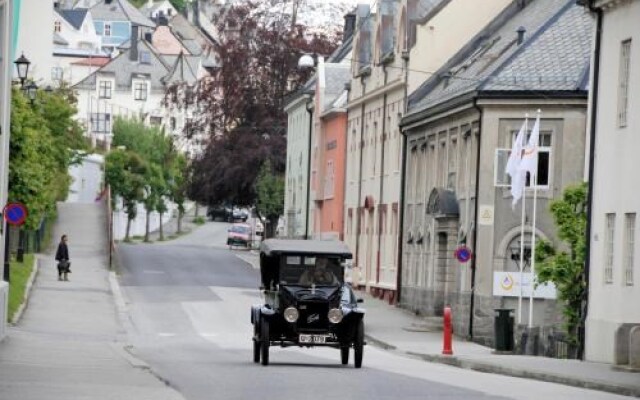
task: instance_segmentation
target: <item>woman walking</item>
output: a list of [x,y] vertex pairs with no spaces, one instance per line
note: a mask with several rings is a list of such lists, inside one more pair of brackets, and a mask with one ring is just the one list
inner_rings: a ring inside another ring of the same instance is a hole
[[58,270],[58,281],[68,281],[68,276],[67,276],[70,271],[70,267],[69,254],[67,243],[67,235],[62,235],[60,242],[58,246],[55,259],[59,262],[57,266]]

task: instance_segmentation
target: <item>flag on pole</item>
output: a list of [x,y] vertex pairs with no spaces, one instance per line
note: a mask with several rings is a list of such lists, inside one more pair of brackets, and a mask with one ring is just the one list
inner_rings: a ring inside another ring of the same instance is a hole
[[519,171],[523,172],[529,172],[530,176],[532,177],[537,174],[538,162],[538,147],[539,139],[540,121],[540,117],[538,113],[536,121],[533,127],[531,135],[525,148],[523,154],[522,159],[519,165]]
[[523,194],[525,181],[525,173],[519,171],[520,162],[521,163],[525,137],[527,129],[527,123],[526,119],[515,139],[506,167],[506,173],[511,176],[511,193],[513,197],[513,207],[519,201]]

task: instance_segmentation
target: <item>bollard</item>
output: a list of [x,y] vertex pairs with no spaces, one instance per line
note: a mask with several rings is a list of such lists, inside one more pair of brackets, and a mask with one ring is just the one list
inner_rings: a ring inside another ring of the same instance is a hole
[[449,306],[445,306],[444,311],[444,316],[443,323],[444,321],[443,336],[443,348],[442,355],[453,355],[452,346],[452,336],[451,313],[451,309]]

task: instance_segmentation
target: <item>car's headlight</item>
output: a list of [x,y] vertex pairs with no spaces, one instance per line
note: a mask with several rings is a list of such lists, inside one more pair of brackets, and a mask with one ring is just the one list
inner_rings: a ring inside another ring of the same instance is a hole
[[337,308],[334,308],[329,311],[328,316],[329,321],[334,324],[337,324],[341,322],[343,318],[343,314],[342,310]]
[[298,310],[294,307],[289,307],[284,310],[284,317],[287,322],[292,323],[296,322],[299,318],[299,314]]

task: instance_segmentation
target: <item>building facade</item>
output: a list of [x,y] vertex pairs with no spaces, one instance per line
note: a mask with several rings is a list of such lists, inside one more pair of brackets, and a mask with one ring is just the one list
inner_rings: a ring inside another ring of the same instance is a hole
[[[401,174],[404,145],[398,125],[405,112],[407,94],[414,75],[426,79],[442,62],[450,57],[510,1],[494,0],[482,3],[465,0],[428,1],[424,0],[386,0],[379,2],[376,11],[361,5],[358,9],[358,30],[354,39],[351,87],[348,104],[347,175],[345,203],[345,240],[354,253],[354,284],[392,302],[396,302],[400,249]],[[452,26],[461,28],[461,34],[451,36]]]
[[600,50],[596,57],[599,64],[599,75],[593,77],[593,89],[591,95],[592,128],[594,134],[592,144],[593,148],[589,159],[592,163],[591,188],[592,193],[589,268],[589,294],[586,333],[585,355],[588,360],[640,367],[640,309],[626,305],[640,304],[640,204],[636,188],[640,183],[640,178],[637,174],[637,151],[640,147],[640,35],[640,1],[618,1],[600,0],[588,2],[599,15],[601,25]]
[[[317,239],[330,240],[342,240],[343,230],[344,181],[345,171],[347,113],[345,108],[347,95],[345,85],[349,82],[350,74],[349,64],[326,64],[321,60],[319,64],[314,109],[316,117],[315,126],[312,132],[312,146],[311,197],[314,204],[314,225],[313,237]],[[350,53],[345,57],[350,59]]]
[[[455,332],[486,344],[493,344],[494,308],[509,308],[518,311],[518,291],[512,289],[513,285],[522,285],[524,291],[528,290],[532,278],[529,260],[525,257],[524,274],[519,274],[519,257],[514,257],[524,239],[525,254],[531,254],[531,234],[558,245],[554,223],[548,211],[550,201],[561,196],[566,186],[580,182],[583,176],[589,63],[593,19],[571,0],[514,2],[445,64],[433,77],[421,85],[410,97],[408,114],[402,121],[404,133],[407,137],[405,167],[402,283],[401,306],[426,315],[442,315],[445,304],[452,307]],[[512,210],[512,198],[505,170],[509,149],[527,114],[531,117],[527,129],[531,131],[537,109],[542,110],[540,128],[536,231],[532,232],[533,206],[533,183],[529,181],[526,193],[526,234],[521,238],[521,205]],[[554,335],[562,320],[552,286],[534,291],[532,323],[546,334]],[[460,262],[452,255],[461,246],[469,248],[474,255],[469,262]],[[525,293],[520,322],[529,321],[529,304]]]

